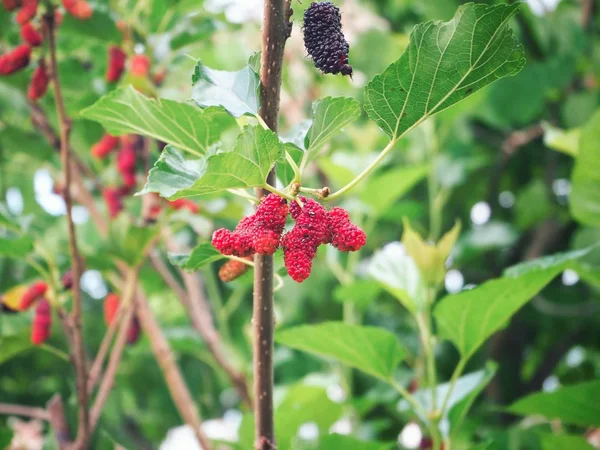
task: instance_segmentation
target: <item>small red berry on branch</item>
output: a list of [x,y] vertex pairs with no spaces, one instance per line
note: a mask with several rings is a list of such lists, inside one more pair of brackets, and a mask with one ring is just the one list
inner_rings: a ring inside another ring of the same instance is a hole
[[63,0],[63,5],[66,11],[74,17],[78,19],[84,20],[88,19],[93,15],[93,11],[90,5],[87,1],[83,0]]
[[120,189],[107,187],[102,192],[110,217],[115,218],[123,210],[122,193]]
[[61,283],[63,287],[64,290],[69,290],[72,288],[73,284],[73,273],[71,269],[69,269],[62,275],[61,279]]
[[21,298],[20,306],[20,310],[25,310],[29,308],[34,302],[42,297],[46,292],[48,286],[44,281],[40,281],[31,285]]
[[36,308],[31,331],[31,342],[35,345],[40,345],[46,341],[50,337],[52,319],[50,303],[43,297],[38,303]]
[[331,233],[331,244],[336,248],[343,252],[357,251],[366,244],[366,236],[363,230],[351,222],[347,211],[339,207],[334,207],[329,213],[329,225]]
[[31,47],[23,43],[11,51],[1,56],[0,57],[0,75],[10,75],[24,68],[29,65],[31,54]]
[[[218,274],[221,281],[226,282],[230,282],[240,277],[244,274],[250,269],[250,265],[238,260],[229,260],[221,267]],[[250,257],[245,257],[249,262],[253,259]]]
[[21,0],[21,8],[17,14],[16,17],[17,22],[21,25],[23,25],[28,22],[32,19],[37,15],[38,5],[38,0]]
[[191,213],[196,214],[198,213],[200,209],[198,205],[191,200],[187,199],[177,199],[169,202],[169,206],[173,209],[178,210],[184,209],[188,209]]
[[130,345],[134,345],[139,339],[141,332],[141,327],[138,319],[135,315],[132,319],[130,326],[127,332],[127,344]]
[[43,41],[43,36],[29,21],[22,26],[20,31],[22,39],[28,44],[33,47],[36,47],[41,45]]
[[13,11],[19,7],[20,3],[18,0],[3,0],[2,2],[5,9],[5,10],[9,12]]
[[104,158],[116,148],[118,147],[119,143],[119,138],[112,136],[106,133],[97,143],[92,146],[91,152],[94,157],[100,159]]
[[108,65],[106,73],[106,80],[111,83],[117,82],[121,77],[124,71],[125,67],[126,55],[122,49],[116,46],[112,46],[108,49],[109,55]]
[[134,55],[131,60],[131,64],[130,69],[131,74],[138,77],[146,77],[149,73],[151,62],[147,55]]
[[110,326],[115,319],[120,305],[120,300],[117,294],[113,293],[109,293],[106,297],[104,301],[104,318],[106,326]]
[[35,101],[41,98],[46,94],[50,81],[50,79],[44,60],[41,60],[35,70],[33,75],[29,86],[27,95],[30,100]]

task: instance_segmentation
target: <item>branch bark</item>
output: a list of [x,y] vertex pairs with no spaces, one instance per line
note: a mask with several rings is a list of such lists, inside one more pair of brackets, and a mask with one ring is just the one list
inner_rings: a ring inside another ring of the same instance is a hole
[[50,59],[50,71],[59,125],[61,162],[65,172],[65,187],[64,198],[66,207],[69,242],[73,279],[72,293],[73,297],[72,321],[73,325],[72,335],[73,341],[73,359],[75,368],[78,402],[78,431],[74,449],[81,449],[86,448],[89,437],[89,427],[86,360],[83,340],[81,311],[82,303],[80,287],[81,267],[81,261],[77,245],[75,230],[72,214],[71,187],[71,175],[72,171],[69,147],[69,141],[71,129],[71,119],[67,116],[62,95],[56,55],[56,41],[54,15],[54,10],[52,9],[44,17],[45,29],[48,36]]
[[47,410],[43,408],[25,406],[21,405],[13,404],[0,403],[0,415],[9,415],[27,417],[46,421],[50,420],[50,416]]
[[69,448],[71,444],[71,440],[69,426],[65,416],[63,404],[61,396],[59,394],[55,394],[46,404],[46,408],[49,415],[49,421],[54,431],[58,447],[59,450],[65,450]]
[[[273,335],[274,330],[273,265],[273,256],[255,255],[253,306],[253,334],[255,421],[255,449],[260,450],[270,450],[276,448],[274,429],[273,408]],[[278,128],[280,94],[285,43],[291,32],[292,25],[290,19],[292,12],[289,0],[265,0],[262,39],[261,84],[260,96],[261,104],[260,115],[267,126],[277,134]],[[275,186],[276,174],[274,169],[267,178],[267,183]],[[261,198],[268,193],[258,188],[256,197]]]

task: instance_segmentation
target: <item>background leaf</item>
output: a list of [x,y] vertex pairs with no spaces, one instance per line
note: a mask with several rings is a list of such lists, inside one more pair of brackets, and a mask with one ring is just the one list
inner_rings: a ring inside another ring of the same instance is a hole
[[380,328],[345,324],[340,322],[327,322],[317,325],[306,325],[280,331],[276,333],[276,342],[298,350],[302,350],[317,355],[336,359],[347,365],[386,381],[390,381],[398,364],[406,356],[406,351],[396,337],[390,332]]
[[398,137],[429,116],[445,109],[483,87],[503,77],[516,74],[525,64],[523,49],[508,24],[509,19],[517,12],[519,4],[502,4],[490,6],[470,3],[460,7],[450,22],[437,22],[431,21],[417,25],[411,35],[409,47],[398,61],[389,66],[383,73],[375,77],[365,88],[365,111],[392,139]]
[[171,263],[184,269],[190,271],[196,271],[206,264],[219,260],[225,257],[213,247],[211,243],[203,243],[194,248],[191,253],[187,255],[175,254],[169,254],[168,256]]
[[600,426],[600,403],[598,399],[600,395],[600,380],[592,381],[563,387],[553,392],[542,392],[532,394],[513,403],[507,410],[512,413],[522,415],[541,415],[550,420],[558,419],[565,423],[583,426]]
[[380,442],[368,441],[359,440],[349,436],[338,434],[331,434],[320,439],[318,450],[342,449],[347,450],[388,450],[393,448],[393,444]]
[[562,435],[542,434],[541,437],[542,450],[594,450],[594,447],[588,443],[584,437],[572,435]]
[[219,140],[222,132],[236,125],[235,121],[221,109],[215,108],[209,108],[203,111],[189,104],[181,103],[165,99],[154,100],[129,87],[115,90],[81,112],[83,117],[100,122],[109,133],[116,136],[128,134],[140,134],[157,139],[198,156],[204,154],[212,144]]

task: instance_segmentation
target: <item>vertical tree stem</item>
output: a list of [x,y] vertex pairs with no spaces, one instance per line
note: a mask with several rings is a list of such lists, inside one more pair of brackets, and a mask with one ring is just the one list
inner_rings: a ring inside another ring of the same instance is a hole
[[[260,450],[270,450],[276,448],[274,432],[273,407],[273,334],[274,326],[273,303],[273,257],[257,255],[255,259],[253,303],[253,329],[255,424],[255,449]],[[280,94],[284,49],[286,41],[291,32],[291,10],[289,0],[265,0],[262,39],[261,89],[260,94],[261,106],[260,115],[265,124],[273,131],[277,133],[279,112]],[[275,186],[276,175],[274,169],[267,178],[267,183]],[[257,188],[257,198],[267,195],[265,190]]]
[[65,187],[64,198],[66,209],[70,252],[73,277],[73,284],[72,288],[73,298],[72,320],[73,328],[73,358],[76,374],[76,382],[79,407],[78,412],[78,428],[77,437],[74,445],[75,449],[86,448],[89,437],[89,425],[86,363],[82,331],[81,308],[82,303],[80,287],[81,267],[81,261],[78,250],[74,224],[72,216],[71,185],[71,164],[69,146],[69,141],[71,129],[71,119],[67,116],[62,95],[58,71],[56,53],[56,42],[54,16],[54,11],[50,10],[44,18],[48,35],[50,59],[50,70],[58,118],[60,134],[60,150],[62,165],[65,172]]

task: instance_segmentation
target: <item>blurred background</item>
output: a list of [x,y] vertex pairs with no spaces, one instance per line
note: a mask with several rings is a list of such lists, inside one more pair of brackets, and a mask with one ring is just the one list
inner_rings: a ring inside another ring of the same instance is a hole
[[[372,253],[402,236],[404,216],[423,234],[433,219],[444,233],[459,219],[464,227],[448,265],[444,291],[453,294],[498,276],[511,264],[556,252],[586,247],[600,240],[600,228],[579,224],[570,215],[568,205],[578,133],[598,108],[600,84],[600,9],[594,0],[528,0],[512,25],[526,48],[527,66],[516,76],[498,81],[420,127],[403,139],[378,174],[392,174],[378,184],[365,182],[342,202],[369,235],[367,249],[347,257],[325,250],[318,257],[312,277],[300,286],[288,278],[276,297],[277,327],[344,319],[379,326],[394,332],[410,350],[420,346],[413,322],[400,304],[368,273]],[[78,156],[107,185],[119,177],[113,163],[92,159],[89,148],[104,134],[101,127],[77,114],[113,88],[104,80],[109,46],[124,42],[118,23],[128,23],[130,52],[150,56],[153,74],[165,75],[158,86],[125,76],[119,84],[131,84],[153,95],[185,102],[191,95],[191,75],[197,59],[213,69],[238,71],[260,47],[262,0],[91,1],[95,13],[88,23],[65,17],[59,33],[60,67],[68,113],[73,117],[73,146]],[[600,372],[600,259],[590,257],[583,262],[594,268],[585,276],[568,269],[512,319],[469,364],[469,372],[493,358],[500,368],[477,402],[456,448],[467,448],[472,435],[493,440],[492,450],[538,450],[536,425],[502,413],[502,407],[529,393],[596,378]],[[351,96],[361,101],[365,84],[402,55],[414,24],[433,19],[449,20],[462,2],[454,0],[338,0],[355,77],[322,76],[306,57],[301,34],[302,14],[311,1],[293,1],[294,30],[286,48],[280,129],[291,141],[307,124],[313,101],[326,96]],[[425,448],[419,427],[398,406],[399,397],[391,388],[357,372],[278,345],[275,370],[278,399],[293,395],[305,401],[295,429],[297,448],[313,449],[319,434],[332,432],[392,443],[387,448]],[[0,79],[0,212],[34,235],[42,251],[53,254],[61,272],[69,269],[59,156],[30,121],[31,108],[24,95],[31,71]],[[93,448],[112,448],[116,442],[127,448],[197,449],[175,408],[145,336],[127,348]],[[140,278],[206,423],[208,436],[242,448],[248,412],[192,326],[182,305],[149,264],[142,267]],[[64,359],[66,344],[58,328],[44,349],[29,345],[30,314],[1,314],[0,319],[0,402],[42,406],[57,391],[63,395],[69,417],[74,420],[76,406],[71,365]],[[231,362],[251,376],[252,274],[225,285],[216,278],[220,262],[201,269],[205,289]],[[315,186],[340,187],[353,178],[387,143],[386,136],[364,115],[333,140],[309,169]],[[73,209],[87,271],[83,274],[85,338],[90,351],[97,349],[103,336],[102,301],[111,289],[105,243],[97,234],[85,207],[78,205]],[[201,212],[178,211],[167,220],[180,245],[189,246],[206,241],[215,227],[234,226],[248,206],[238,199],[209,196],[196,199]],[[54,441],[45,427],[0,416],[0,448],[7,447],[17,432],[52,449]],[[0,293],[36,279],[36,273],[19,258],[0,257]],[[0,51],[10,48],[20,40],[13,17],[0,8]],[[449,379],[458,357],[450,343],[440,343],[437,354],[441,379]],[[423,168],[431,160],[437,179],[435,207],[428,199],[427,171],[402,172],[403,167]],[[143,215],[140,197],[125,198],[126,215],[137,219]],[[40,104],[55,123],[53,97],[47,95]],[[415,178],[400,191],[394,188],[404,175]],[[91,178],[87,182],[102,209],[106,209]],[[408,384],[415,375],[406,367],[400,377]]]

